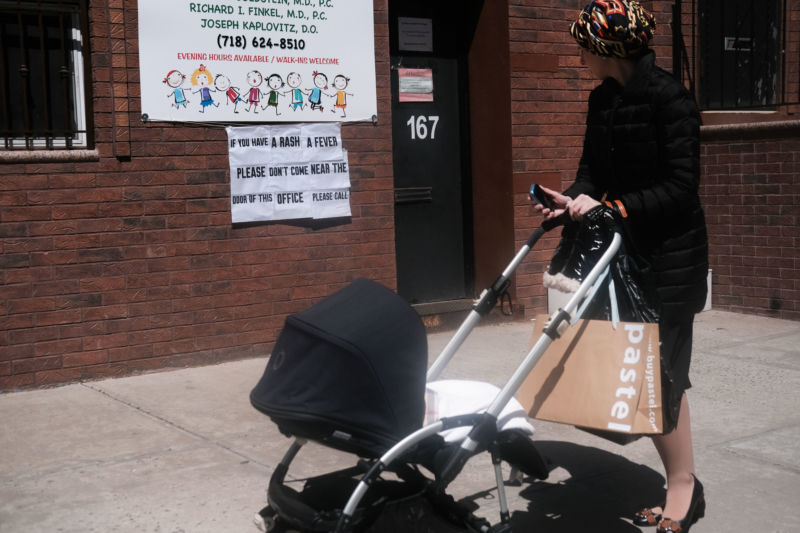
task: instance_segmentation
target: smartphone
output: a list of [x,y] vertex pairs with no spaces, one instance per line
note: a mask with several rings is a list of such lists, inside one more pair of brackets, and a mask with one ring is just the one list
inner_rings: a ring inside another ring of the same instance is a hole
[[542,205],[546,208],[553,210],[554,209],[554,205],[551,198],[541,187],[536,184],[531,184],[529,195],[531,200],[537,203]]

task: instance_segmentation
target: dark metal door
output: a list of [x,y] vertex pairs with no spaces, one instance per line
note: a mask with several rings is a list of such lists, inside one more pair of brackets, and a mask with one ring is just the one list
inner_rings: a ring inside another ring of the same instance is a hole
[[[468,182],[465,177],[461,111],[464,89],[459,82],[459,61],[455,58],[415,57],[392,57],[392,100],[396,244],[398,293],[412,303],[421,303],[471,298],[470,260],[467,248],[464,189]],[[414,98],[414,91],[423,92],[431,101],[406,101]],[[424,80],[417,86],[411,78]]]

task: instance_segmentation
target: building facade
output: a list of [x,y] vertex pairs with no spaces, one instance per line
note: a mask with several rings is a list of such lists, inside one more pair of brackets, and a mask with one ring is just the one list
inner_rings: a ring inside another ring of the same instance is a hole
[[[232,224],[226,124],[143,122],[140,103],[138,9],[136,0],[39,0],[24,3],[0,1],[1,52],[0,199],[0,391],[268,355],[287,314],[302,309],[360,276],[391,286],[428,316],[465,310],[479,291],[491,283],[540,221],[526,198],[531,182],[561,189],[572,182],[581,147],[588,91],[594,86],[566,29],[584,2],[556,0],[474,0],[454,2],[375,0],[373,13],[378,114],[375,123],[343,123],[342,140],[349,154],[351,216],[342,221]],[[799,208],[800,122],[795,117],[800,99],[800,36],[789,23],[800,15],[800,2],[642,1],[657,16],[657,61],[694,90],[703,111],[702,196],[710,232],[713,306],[718,309],[800,320]],[[517,319],[545,311],[548,302],[540,280],[559,235],[545,237],[517,272],[510,291]],[[403,68],[432,71],[434,102],[407,102],[398,98]],[[431,46],[426,52],[404,49],[401,21],[426,20]]]

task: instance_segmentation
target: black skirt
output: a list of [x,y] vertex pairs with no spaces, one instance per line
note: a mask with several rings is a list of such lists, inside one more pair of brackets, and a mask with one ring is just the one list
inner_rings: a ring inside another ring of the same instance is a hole
[[682,321],[659,321],[662,379],[662,393],[664,421],[664,433],[670,433],[676,426],[682,397],[685,391],[691,387],[689,376],[689,371],[691,360],[694,315],[692,314],[689,319]]

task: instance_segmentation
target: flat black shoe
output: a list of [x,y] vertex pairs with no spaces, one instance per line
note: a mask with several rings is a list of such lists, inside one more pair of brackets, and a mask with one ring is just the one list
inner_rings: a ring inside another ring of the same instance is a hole
[[[662,514],[658,513],[654,513],[652,508],[644,508],[635,513],[632,522],[634,525],[642,527],[656,526],[662,518]],[[663,503],[659,506],[663,509],[665,504]]]
[[678,521],[665,517],[661,519],[658,525],[656,533],[688,533],[691,526],[704,516],[706,504],[705,500],[703,487],[699,480],[693,475],[694,481],[694,485],[689,509],[686,515],[682,520]]

